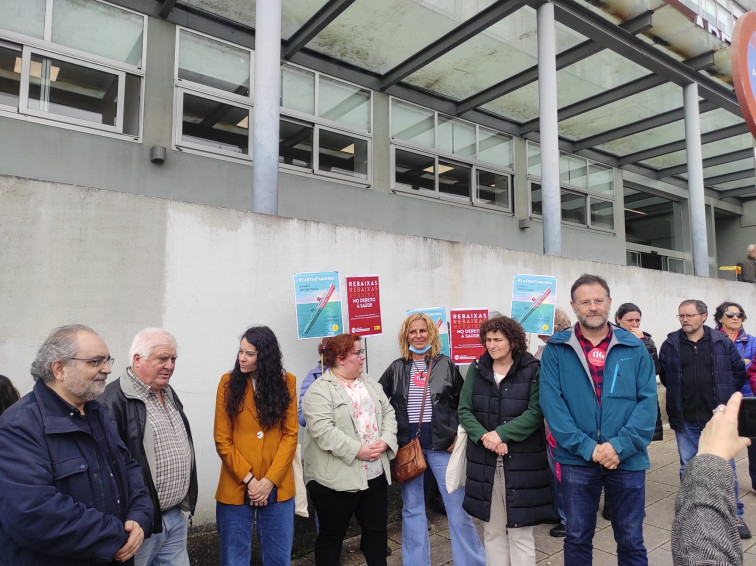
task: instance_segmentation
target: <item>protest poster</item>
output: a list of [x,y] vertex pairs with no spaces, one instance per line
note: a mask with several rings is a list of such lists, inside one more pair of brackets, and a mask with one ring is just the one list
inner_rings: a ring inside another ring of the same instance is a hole
[[488,309],[477,308],[475,309],[450,309],[451,357],[455,364],[468,364],[476,360],[486,351],[480,340],[480,325],[488,319]]
[[519,322],[526,332],[545,335],[553,335],[554,315],[557,277],[542,275],[524,275],[520,274],[514,276],[511,317]]
[[295,293],[295,300],[297,320],[298,339],[319,338],[336,335],[342,333],[342,312],[338,272],[309,272],[309,273],[294,273]]
[[437,327],[439,332],[439,337],[441,344],[441,353],[450,356],[449,338],[446,315],[446,311],[444,307],[433,307],[431,308],[424,308],[408,310],[406,314],[423,313],[430,317]]
[[379,276],[375,275],[367,275],[365,276],[350,276],[345,278],[347,302],[347,327],[350,333],[362,336],[373,336],[382,334],[381,312],[380,307]]

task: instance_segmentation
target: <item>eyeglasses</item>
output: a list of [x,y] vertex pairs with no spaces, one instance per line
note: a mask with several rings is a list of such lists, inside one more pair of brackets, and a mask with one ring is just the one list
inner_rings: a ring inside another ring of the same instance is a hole
[[582,308],[589,308],[593,304],[598,307],[600,307],[607,303],[608,299],[604,298],[588,300],[578,302],[577,305]]
[[677,317],[680,320],[688,320],[693,318],[697,316],[701,316],[703,314],[699,313],[694,313],[696,314],[678,314]]
[[77,357],[67,358],[70,360],[82,361],[86,363],[93,368],[98,368],[103,367],[107,365],[112,368],[115,359],[109,356],[107,357],[98,356],[93,358],[75,358]]
[[366,351],[365,349],[361,349],[351,352],[358,357],[363,355],[367,352]]
[[743,319],[744,317],[744,313],[742,312],[732,313],[734,312],[726,312],[725,311],[724,316],[731,319],[734,318]]

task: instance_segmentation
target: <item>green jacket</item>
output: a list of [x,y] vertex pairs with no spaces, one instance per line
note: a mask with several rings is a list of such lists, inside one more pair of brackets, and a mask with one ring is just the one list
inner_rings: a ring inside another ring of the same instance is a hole
[[[305,483],[313,480],[324,486],[337,491],[360,491],[368,488],[365,466],[356,457],[361,446],[361,440],[353,413],[351,400],[333,373],[329,370],[311,384],[302,401],[302,411],[307,424],[303,449],[303,460]],[[394,411],[380,386],[370,378],[364,375],[358,378],[367,388],[375,404],[378,427],[381,433],[380,439],[388,444],[388,449],[382,454],[381,459],[387,482],[391,483],[389,461],[394,458],[397,448],[397,425]]]

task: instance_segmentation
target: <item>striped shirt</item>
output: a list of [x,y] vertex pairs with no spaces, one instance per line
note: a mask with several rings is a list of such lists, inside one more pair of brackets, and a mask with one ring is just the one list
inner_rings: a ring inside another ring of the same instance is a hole
[[[407,411],[409,419],[409,423],[418,423],[420,418],[420,414],[422,403],[423,393],[427,376],[427,365],[425,359],[420,360],[411,360]],[[426,396],[426,403],[423,415],[423,422],[431,422],[432,418],[432,405],[430,397],[429,387]]]

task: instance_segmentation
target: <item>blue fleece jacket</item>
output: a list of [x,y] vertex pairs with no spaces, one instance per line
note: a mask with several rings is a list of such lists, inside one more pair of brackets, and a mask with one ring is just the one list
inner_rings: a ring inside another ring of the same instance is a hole
[[552,336],[544,350],[541,361],[541,393],[540,404],[546,420],[557,443],[556,458],[560,463],[570,465],[589,465],[596,444],[610,442],[620,459],[619,469],[637,471],[650,468],[647,447],[651,441],[655,425],[657,408],[657,396],[654,364],[643,343],[630,333],[620,328],[613,328],[604,366],[602,400],[599,404],[583,351],[574,332],[573,327]]

